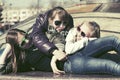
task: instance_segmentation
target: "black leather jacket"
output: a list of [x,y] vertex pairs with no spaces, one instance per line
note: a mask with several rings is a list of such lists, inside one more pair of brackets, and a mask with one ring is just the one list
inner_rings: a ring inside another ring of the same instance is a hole
[[[51,52],[52,54],[52,50],[53,52],[56,48],[57,50],[57,48],[54,43],[50,42],[47,36],[46,37],[46,33],[48,30],[48,14],[52,11],[50,10],[48,11],[44,14],[40,14],[36,19],[36,21],[33,25],[33,27],[32,25],[33,29],[31,33],[30,32],[30,36],[34,45],[35,46],[42,52],[49,55]],[[69,29],[73,27],[73,17],[72,19],[71,15],[69,15],[69,22],[68,20],[69,23],[64,31],[69,31]]]

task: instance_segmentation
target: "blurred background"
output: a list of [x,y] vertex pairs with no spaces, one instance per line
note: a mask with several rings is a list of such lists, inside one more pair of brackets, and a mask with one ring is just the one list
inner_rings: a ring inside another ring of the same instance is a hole
[[[4,33],[13,26],[14,26],[19,23],[22,22],[28,22],[24,20],[28,19],[29,20],[33,18],[29,18],[35,16],[39,13],[42,13],[51,8],[57,6],[61,6],[65,8],[68,12],[72,14],[76,13],[80,13],[93,12],[103,11],[105,12],[109,11],[114,12],[120,12],[120,5],[115,3],[119,3],[120,1],[120,0],[0,0],[0,35],[2,35]],[[110,7],[106,7],[105,3],[109,5],[106,5]],[[114,3],[116,4],[113,4]]]

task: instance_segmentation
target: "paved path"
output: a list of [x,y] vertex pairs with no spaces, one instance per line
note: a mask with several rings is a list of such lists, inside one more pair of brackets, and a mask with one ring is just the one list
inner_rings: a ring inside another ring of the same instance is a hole
[[119,76],[103,75],[105,74],[98,75],[94,74],[90,75],[75,75],[71,74],[61,75],[54,75],[53,73],[49,72],[27,72],[23,73],[13,74],[8,75],[0,76],[0,80],[55,80],[53,79],[58,80],[119,80],[120,78]]

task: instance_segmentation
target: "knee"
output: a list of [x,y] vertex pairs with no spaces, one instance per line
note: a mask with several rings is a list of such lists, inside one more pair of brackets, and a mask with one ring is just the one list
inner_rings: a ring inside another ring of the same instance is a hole
[[113,35],[112,38],[116,40],[120,39],[116,36],[114,35]]
[[114,35],[110,36],[107,38],[114,43],[114,42],[119,41],[120,41],[118,37]]
[[116,36],[112,36],[113,38],[113,42],[117,44],[119,44],[120,42],[119,38]]
[[110,39],[114,39],[112,40],[117,39],[118,39],[118,37],[114,35],[110,36],[107,37]]

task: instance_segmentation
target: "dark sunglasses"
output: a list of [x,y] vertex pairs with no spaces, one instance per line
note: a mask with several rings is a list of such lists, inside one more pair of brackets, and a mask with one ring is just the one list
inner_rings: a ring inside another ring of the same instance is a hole
[[57,26],[58,26],[62,25],[60,24],[67,25],[67,22],[65,21],[56,21],[53,23]]
[[87,36],[86,35],[83,31],[82,32],[80,27],[77,27],[77,31],[82,33],[80,35],[83,37]]

